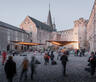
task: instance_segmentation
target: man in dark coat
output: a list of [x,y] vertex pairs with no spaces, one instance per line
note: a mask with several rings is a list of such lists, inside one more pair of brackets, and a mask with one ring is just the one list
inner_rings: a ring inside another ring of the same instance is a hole
[[68,58],[65,52],[64,52],[63,56],[62,54],[60,61],[61,60],[63,68],[63,75],[66,76],[66,66],[68,59]]
[[91,56],[89,58],[88,62],[90,63],[90,67],[91,71],[90,72],[92,77],[95,73],[96,63],[96,58],[94,52],[91,52]]
[[8,80],[8,82],[12,82],[13,80],[13,78],[16,73],[16,64],[13,60],[12,56],[9,56],[4,68],[5,69],[5,73]]

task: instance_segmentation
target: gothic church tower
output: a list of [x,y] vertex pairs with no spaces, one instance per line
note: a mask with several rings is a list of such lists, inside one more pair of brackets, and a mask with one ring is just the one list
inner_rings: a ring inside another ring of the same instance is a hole
[[47,21],[47,25],[48,25],[54,30],[52,31],[56,31],[56,28],[55,21],[54,19],[54,23],[53,25],[52,20],[50,8],[50,3],[49,5],[49,11]]

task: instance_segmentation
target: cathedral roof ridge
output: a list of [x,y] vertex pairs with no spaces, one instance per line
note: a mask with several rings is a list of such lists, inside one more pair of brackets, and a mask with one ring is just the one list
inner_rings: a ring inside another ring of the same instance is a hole
[[43,29],[49,31],[53,31],[53,29],[48,25],[32,17],[28,16],[36,25],[37,28]]

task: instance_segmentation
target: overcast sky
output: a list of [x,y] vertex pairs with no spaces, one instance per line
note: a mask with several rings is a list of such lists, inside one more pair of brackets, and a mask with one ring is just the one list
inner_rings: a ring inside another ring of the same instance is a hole
[[94,0],[0,0],[0,21],[2,21],[18,27],[25,18],[28,15],[34,18],[43,22],[46,22],[47,20],[48,13],[49,9],[49,2],[51,6],[50,7],[53,20],[55,19],[55,22],[58,30],[62,30],[72,28],[74,24],[73,21],[74,21],[80,18],[81,17],[85,17],[83,18],[88,19],[90,15],[94,2]]

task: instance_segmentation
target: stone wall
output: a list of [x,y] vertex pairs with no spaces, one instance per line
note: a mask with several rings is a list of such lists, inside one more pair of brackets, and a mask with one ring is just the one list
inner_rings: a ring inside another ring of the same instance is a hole
[[62,37],[58,40],[65,41],[73,41],[73,29],[67,29],[69,30],[59,31],[58,30],[58,34],[62,35],[60,36]]
[[95,3],[94,3],[92,11],[90,15],[89,21],[87,27],[87,37],[88,47],[90,51],[96,51],[96,0],[95,1]]
[[82,18],[81,18],[78,20],[74,21],[74,28],[73,37],[74,41],[78,41],[78,44],[76,44],[78,48],[83,49],[81,48],[86,48],[87,44],[86,46],[87,38],[87,25],[88,21]]

